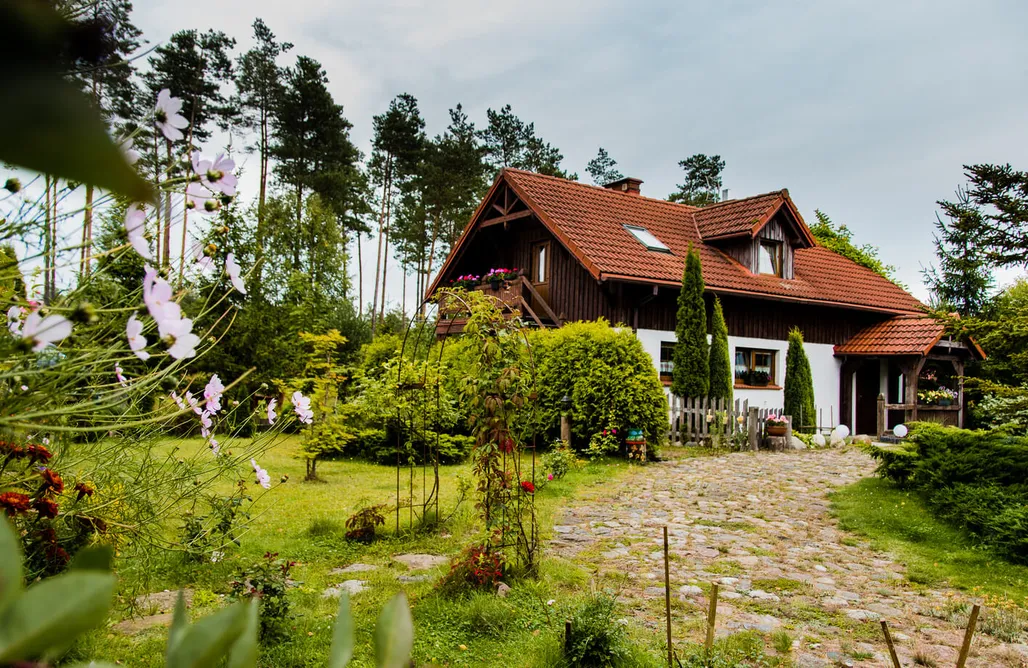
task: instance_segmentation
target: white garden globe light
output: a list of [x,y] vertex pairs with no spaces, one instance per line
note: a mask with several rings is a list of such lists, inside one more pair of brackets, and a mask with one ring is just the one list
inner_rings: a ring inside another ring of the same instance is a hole
[[893,430],[894,435],[900,438],[906,437],[908,433],[908,429],[905,425],[901,424],[896,426]]
[[813,443],[819,448],[825,446],[826,442],[824,435],[817,433],[812,438]]
[[843,424],[839,424],[833,431],[832,435],[834,440],[843,440],[849,436],[850,432],[849,427]]

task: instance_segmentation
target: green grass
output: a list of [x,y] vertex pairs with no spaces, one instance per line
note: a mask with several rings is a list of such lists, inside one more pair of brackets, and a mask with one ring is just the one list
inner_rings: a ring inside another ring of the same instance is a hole
[[841,528],[869,537],[874,548],[891,553],[906,566],[908,579],[915,584],[930,586],[947,585],[964,591],[1006,597],[1023,604],[1028,600],[1028,567],[1012,564],[994,552],[976,545],[961,531],[934,517],[916,493],[901,490],[892,483],[878,478],[868,478],[838,490],[831,495],[833,512],[839,518]]
[[[512,591],[505,600],[488,593],[457,600],[447,599],[434,589],[434,582],[401,583],[396,579],[406,568],[392,560],[394,554],[411,552],[454,555],[478,535],[478,521],[470,499],[455,512],[459,476],[471,477],[470,464],[442,467],[440,514],[448,521],[436,530],[411,532],[406,511],[401,514],[399,535],[393,513],[370,546],[345,540],[345,521],[361,504],[396,503],[396,468],[358,461],[340,460],[318,462],[319,482],[303,482],[304,462],[298,458],[298,438],[287,436],[259,460],[276,484],[255,502],[238,548],[229,551],[222,563],[185,564],[179,554],[166,554],[163,565],[146,583],[150,592],[187,586],[197,589],[199,600],[193,616],[207,614],[224,604],[234,575],[269,551],[298,563],[291,575],[298,585],[289,592],[293,616],[288,623],[289,639],[261,649],[261,666],[323,666],[328,653],[337,601],[320,596],[324,588],[349,578],[369,581],[370,589],[351,598],[358,636],[353,666],[373,666],[373,626],[384,603],[402,589],[410,599],[415,625],[415,664],[551,666],[554,647],[559,652],[564,622],[587,593],[594,574],[574,563],[544,554],[537,579],[511,580]],[[540,488],[536,496],[537,516],[542,539],[552,536],[554,519],[572,499],[587,498],[630,476],[636,468],[619,459],[591,462]],[[160,627],[129,638],[109,630],[89,634],[75,650],[76,658],[117,662],[125,666],[162,667],[166,628]],[[631,664],[643,666],[661,654],[658,644],[647,634],[639,632]],[[332,577],[328,571],[357,562],[380,565],[378,570]],[[134,593],[132,564],[118,564],[125,595]],[[171,440],[166,447],[204,448],[202,440]],[[409,471],[401,475],[401,496],[408,495]],[[421,468],[415,468],[416,499],[420,500]],[[181,524],[178,517],[169,521],[169,532]],[[221,492],[230,493],[232,481],[226,481]],[[284,474],[288,482],[276,483]]]

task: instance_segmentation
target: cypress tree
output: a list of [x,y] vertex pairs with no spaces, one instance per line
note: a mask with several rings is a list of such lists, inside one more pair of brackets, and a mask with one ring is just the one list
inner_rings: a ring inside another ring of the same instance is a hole
[[802,332],[797,328],[793,328],[789,335],[789,345],[786,358],[786,370],[784,384],[784,414],[792,416],[794,426],[801,427],[816,424],[812,375],[809,362],[804,350]]
[[685,266],[681,291],[678,298],[678,309],[676,323],[676,334],[677,342],[673,358],[674,364],[671,390],[674,395],[685,397],[702,397],[707,395],[709,387],[707,329],[705,305],[703,296],[704,288],[699,252],[690,247]]
[[728,403],[732,402],[733,390],[733,375],[728,342],[728,333],[720,300],[715,298],[711,325],[712,329],[712,336],[709,359],[709,396],[713,399],[723,399]]

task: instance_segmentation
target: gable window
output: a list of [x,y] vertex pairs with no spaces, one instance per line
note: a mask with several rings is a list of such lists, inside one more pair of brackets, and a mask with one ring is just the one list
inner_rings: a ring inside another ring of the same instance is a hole
[[550,247],[549,242],[544,242],[533,245],[531,279],[533,283],[548,283],[549,259],[549,253]]
[[777,351],[746,348],[736,348],[734,375],[736,385],[760,387],[771,385],[776,385],[775,362]]
[[760,241],[759,262],[759,273],[781,277],[783,276],[783,242],[767,240]]
[[662,380],[670,380],[673,373],[674,364],[673,359],[676,344],[673,342],[661,342],[660,349],[660,353],[659,374]]
[[653,234],[643,227],[631,225],[624,225],[625,229],[648,250],[669,253],[672,251]]

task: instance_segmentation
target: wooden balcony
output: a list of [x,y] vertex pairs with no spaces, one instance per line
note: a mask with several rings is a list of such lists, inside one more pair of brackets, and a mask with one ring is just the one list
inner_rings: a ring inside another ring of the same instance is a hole
[[[474,287],[472,291],[481,292],[495,299],[508,317],[521,317],[528,316],[527,322],[540,328],[549,327],[560,327],[562,322],[530,282],[522,275],[516,279],[499,282],[497,290],[489,283],[484,283]],[[439,302],[439,316],[436,327],[437,337],[460,334],[464,328],[467,318],[460,305],[452,303],[448,305],[444,296]]]

